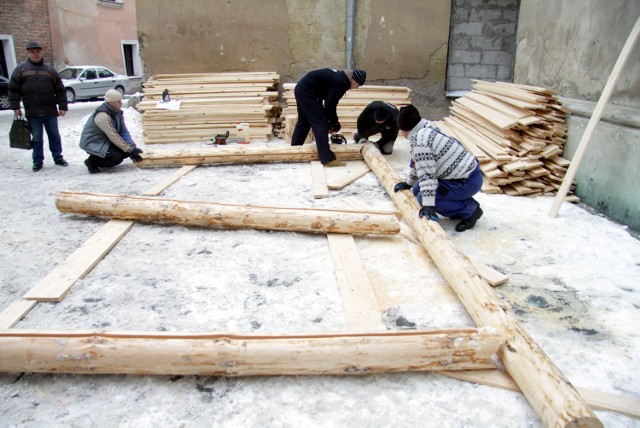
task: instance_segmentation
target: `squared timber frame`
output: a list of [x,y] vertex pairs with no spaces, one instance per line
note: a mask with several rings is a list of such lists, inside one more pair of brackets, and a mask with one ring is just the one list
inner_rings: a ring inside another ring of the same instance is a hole
[[[602,426],[600,421],[571,384],[548,358],[515,318],[508,306],[497,298],[489,285],[480,275],[469,259],[460,252],[437,222],[425,221],[414,215],[419,209],[417,201],[411,192],[393,192],[394,184],[402,180],[372,143],[335,148],[337,158],[345,160],[364,159],[414,231],[417,238],[434,262],[480,329],[475,330],[435,332],[437,338],[422,339],[422,343],[435,350],[446,341],[460,340],[460,333],[470,343],[480,341],[488,347],[492,341],[499,346],[497,353],[506,369],[546,426]],[[276,349],[286,352],[298,349],[318,349],[322,351],[301,356],[302,360],[293,366],[305,373],[309,373],[309,363],[320,364],[346,346],[354,337],[360,352],[380,352],[380,346],[405,338],[406,334],[373,333],[296,336],[215,335],[198,333],[170,334],[123,332],[104,333],[88,332],[59,332],[7,330],[0,332],[0,342],[7,351],[0,360],[0,371],[43,371],[47,366],[47,359],[56,365],[55,370],[59,372],[62,366],[54,354],[55,344],[63,337],[81,350],[90,345],[104,352],[109,349],[117,353],[110,358],[116,361],[116,367],[105,367],[103,373],[138,373],[144,373],[146,368],[124,364],[131,349],[156,356],[160,348],[174,351],[163,355],[170,367],[183,359],[182,349],[194,340],[219,348],[220,358],[248,348],[256,349],[253,362],[259,365],[262,360],[269,367],[282,356],[267,355],[267,360],[261,359],[265,349],[272,351],[263,345],[265,339],[277,341]],[[249,162],[245,147],[240,155],[236,154],[220,162],[208,162],[206,156],[186,150],[175,152],[173,158],[152,153],[138,166],[181,165]],[[400,359],[409,360],[406,351],[398,355],[388,351],[395,346],[385,346],[383,354],[389,359],[371,364],[364,362],[369,371],[361,372],[353,364],[353,354],[338,363],[338,372],[344,374],[370,373],[378,371],[389,371],[385,363]],[[306,160],[317,160],[317,152],[301,146],[271,150],[276,156],[268,159],[263,152],[252,162],[279,161],[298,162]],[[238,375],[253,374],[293,374],[286,371],[276,373],[252,372],[253,366],[249,362],[243,371],[225,370],[218,360],[215,367],[208,367],[216,374]],[[189,171],[184,167],[167,181],[166,187],[156,191],[159,193]],[[27,361],[26,354],[41,356],[44,367],[38,367],[37,362]],[[77,365],[77,361],[68,361],[74,373],[84,372]],[[100,373],[100,368],[84,366],[85,373]],[[236,368],[239,361],[229,357],[227,367]],[[335,367],[325,368],[319,373],[334,373]],[[87,355],[94,356],[95,349],[90,348]],[[95,264],[83,271],[82,276],[90,271]],[[410,339],[408,349],[414,346],[416,342]],[[416,360],[426,363],[419,354]],[[406,370],[401,366],[390,371]],[[27,305],[17,302],[24,310]],[[149,340],[153,346],[145,346]],[[416,331],[413,336],[422,334]]]

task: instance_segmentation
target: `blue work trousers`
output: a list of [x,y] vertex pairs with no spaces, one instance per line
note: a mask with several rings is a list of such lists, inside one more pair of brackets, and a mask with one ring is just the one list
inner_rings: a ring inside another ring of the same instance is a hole
[[[472,197],[481,190],[483,179],[482,174],[479,163],[472,173],[465,179],[454,180],[438,179],[438,187],[436,191],[436,198],[435,209],[438,214],[448,218],[464,220],[469,218],[474,212],[479,204]],[[422,195],[420,191],[419,181],[412,188],[413,193],[417,196],[418,201],[422,206]]]
[[31,116],[27,117],[31,127],[32,143],[32,156],[34,164],[43,164],[44,160],[43,141],[43,127],[46,131],[49,143],[49,151],[50,149],[54,161],[58,160],[63,158],[61,138],[59,133],[58,122],[58,116],[49,116],[39,115],[37,116]]

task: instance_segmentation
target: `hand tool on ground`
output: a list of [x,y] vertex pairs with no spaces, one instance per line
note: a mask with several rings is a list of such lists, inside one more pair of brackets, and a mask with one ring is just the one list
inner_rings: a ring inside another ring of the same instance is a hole
[[226,133],[219,134],[211,138],[205,140],[206,144],[211,145],[225,145],[229,143],[248,144],[249,142],[241,138],[229,138],[229,131],[224,132]]
[[347,144],[347,141],[343,134],[335,133],[331,135],[330,140],[332,144]]

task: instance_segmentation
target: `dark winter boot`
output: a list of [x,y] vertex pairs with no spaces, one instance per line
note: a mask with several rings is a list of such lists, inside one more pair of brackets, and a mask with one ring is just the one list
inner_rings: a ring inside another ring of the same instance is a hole
[[456,225],[455,229],[457,232],[461,232],[465,231],[474,227],[478,219],[480,219],[483,214],[483,212],[479,204],[476,209],[468,219],[463,220]]
[[94,174],[99,173],[101,172],[99,168],[91,163],[89,158],[84,161],[85,166],[88,168],[89,173]]

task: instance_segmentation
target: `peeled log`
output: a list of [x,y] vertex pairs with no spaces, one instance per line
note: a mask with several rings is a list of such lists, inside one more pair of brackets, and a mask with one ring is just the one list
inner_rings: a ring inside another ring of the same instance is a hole
[[[231,145],[222,147],[218,146],[207,149],[196,149],[162,150],[145,152],[143,156],[144,160],[135,164],[139,167],[144,168],[148,167],[221,164],[245,163],[290,162],[303,162],[319,160],[316,144],[306,144],[301,146],[272,145],[264,146],[251,146]],[[330,147],[339,160],[362,160],[361,145],[334,145]]]
[[422,245],[437,266],[477,325],[481,327],[493,327],[499,329],[507,340],[497,352],[507,371],[518,385],[546,427],[582,426],[589,427],[602,427],[602,424],[573,386],[528,334],[517,320],[508,306],[496,296],[488,283],[480,276],[467,257],[456,248],[454,243],[437,222],[418,218],[419,205],[414,195],[409,191],[393,192],[393,186],[403,180],[384,158],[376,147],[369,143],[364,145],[362,152],[364,158],[385,188],[395,204],[404,215],[404,219],[410,224]]
[[381,234],[399,234],[400,226],[394,213],[370,212],[349,210],[286,208],[225,204],[195,201],[185,201],[146,196],[112,195],[81,192],[60,191],[56,199],[56,207],[62,212],[140,221],[183,224],[188,225],[221,228],[273,230],[318,233]]
[[481,369],[495,368],[491,358],[504,338],[493,329],[466,329],[426,332],[347,334],[329,334],[270,336],[200,333],[158,333],[0,330],[0,372],[42,372],[88,374],[152,374],[238,376],[261,375],[348,375],[384,372]]

